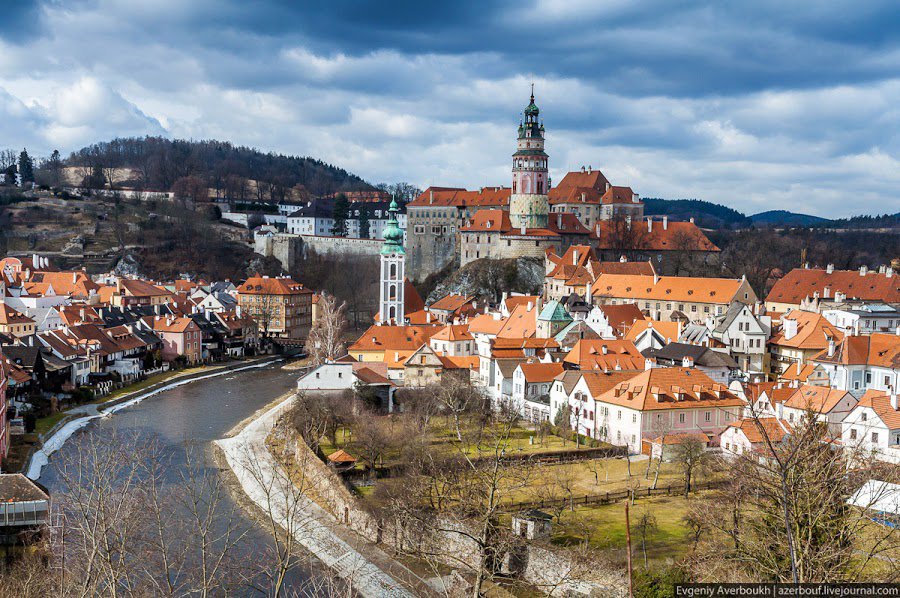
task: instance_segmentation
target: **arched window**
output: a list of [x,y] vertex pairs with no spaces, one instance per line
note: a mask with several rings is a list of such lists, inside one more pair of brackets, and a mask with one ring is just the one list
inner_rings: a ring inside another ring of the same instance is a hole
[[513,181],[512,186],[512,193],[515,194],[516,194],[517,187],[517,183],[514,179]]
[[392,306],[392,307],[389,308],[389,319],[395,319],[396,317],[396,308]]
[[538,181],[537,186],[537,192],[538,194],[542,194],[543,192],[543,183],[542,181]]
[[396,264],[392,263],[390,265],[389,271],[389,275],[390,279],[395,279],[397,275],[397,268]]
[[394,300],[392,299],[396,299],[396,285],[392,284],[389,287],[389,299]]

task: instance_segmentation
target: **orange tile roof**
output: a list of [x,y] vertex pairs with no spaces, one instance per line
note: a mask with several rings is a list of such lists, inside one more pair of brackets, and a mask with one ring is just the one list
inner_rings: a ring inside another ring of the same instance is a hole
[[145,281],[137,279],[131,279],[121,278],[119,282],[122,288],[127,291],[127,295],[135,297],[150,297],[169,296],[173,294],[170,291]]
[[744,281],[737,279],[664,276],[637,276],[614,274],[601,274],[592,286],[592,296],[619,298],[646,299],[665,301],[728,304],[735,298]]
[[475,213],[472,218],[466,226],[460,227],[460,232],[505,232],[511,230],[512,227],[508,212],[504,210],[494,209],[483,209]]
[[99,287],[84,271],[69,271],[65,272],[36,272],[31,275],[30,282],[49,283],[58,295],[63,295],[86,296],[92,290],[96,291]]
[[439,327],[429,326],[386,326],[372,325],[348,348],[348,352],[371,351],[384,351],[387,358],[387,352],[404,351],[409,351],[413,352],[423,345],[427,343],[431,336],[438,331]]
[[538,295],[517,295],[515,296],[508,296],[505,302],[506,309],[510,312],[512,312],[514,308],[520,305],[526,305],[530,303],[535,306],[539,297]]
[[871,389],[865,392],[858,403],[857,407],[868,407],[872,409],[890,430],[900,429],[900,411],[893,408],[890,403],[890,395],[884,391],[879,391]]
[[432,311],[436,310],[454,313],[460,312],[464,307],[474,302],[475,298],[474,296],[452,294],[448,294],[430,305],[428,309]]
[[836,346],[834,355],[828,357],[827,348],[812,358],[817,362],[833,364],[852,365],[865,365],[881,367],[892,369],[900,369],[900,335],[884,333],[875,333],[865,336],[845,336]]
[[511,192],[511,188],[495,187],[486,187],[476,191],[472,191],[460,188],[438,187],[429,187],[414,200],[408,203],[406,207],[427,207],[431,206],[442,207],[491,206],[508,206]]
[[609,184],[608,180],[599,169],[588,171],[572,171],[565,174],[555,187],[551,188],[549,193],[551,198],[568,195],[570,190],[575,189],[589,189],[595,192],[604,193]]
[[481,314],[468,320],[469,332],[475,334],[496,335],[501,330],[505,323],[505,318],[495,319],[492,314]]
[[814,372],[817,366],[810,363],[802,364],[799,360],[796,364],[789,367],[779,376],[779,380],[790,382],[793,381],[806,382]]
[[629,380],[637,375],[638,372],[630,371],[585,371],[582,376],[592,397],[598,397],[610,390],[620,383]]
[[154,331],[160,332],[177,333],[183,333],[189,330],[200,329],[192,319],[185,317],[145,316],[144,321],[148,323]]
[[472,340],[473,338],[468,330],[469,326],[467,325],[447,325],[441,329],[431,337],[431,340],[448,341],[457,341]]
[[592,338],[593,339],[578,339],[562,361],[577,366],[583,370],[626,370],[635,371],[644,369],[644,357],[631,340],[608,340]]
[[0,324],[9,325],[18,325],[32,323],[36,322],[33,319],[9,306],[4,303],[0,302]]
[[238,286],[238,293],[249,295],[289,295],[312,294],[312,291],[303,287],[303,285],[287,277],[260,277],[259,276],[249,278],[242,284]]
[[529,311],[527,305],[520,304],[513,309],[500,331],[497,333],[497,337],[518,338],[525,338],[534,336],[536,332],[537,309],[533,303]]
[[[719,252],[720,250],[695,224],[690,222],[668,221],[665,229],[663,223],[654,221],[652,231],[648,231],[646,222],[635,221],[632,226],[637,227],[632,234],[631,241],[636,249],[647,251],[665,251],[669,250]],[[595,224],[591,235],[598,240],[598,246],[602,249],[611,250],[621,246],[620,235],[612,221],[602,221]]]
[[853,396],[847,391],[840,390],[825,386],[821,386],[803,385],[795,390],[785,402],[784,400],[784,405],[791,408],[804,410],[822,414],[830,413],[846,396]]
[[614,186],[610,186],[604,193],[601,198],[602,203],[607,205],[616,204],[632,204],[636,205],[643,204],[630,187]]
[[612,328],[614,333],[619,337],[624,336],[636,321],[646,319],[636,303],[627,303],[629,304],[605,305],[598,306],[604,314],[608,323]]
[[674,368],[655,368],[638,373],[632,378],[619,384],[595,399],[599,401],[640,410],[660,410],[677,409],[742,407],[744,402],[723,385],[714,382],[702,371],[691,368],[672,367]]
[[762,417],[760,418],[745,418],[729,423],[727,427],[740,429],[747,439],[754,444],[759,444],[765,442],[764,432],[772,443],[780,443],[790,432],[790,428],[786,422],[781,422],[773,417]]
[[563,365],[560,363],[528,363],[519,365],[527,383],[548,383],[553,381],[555,377],[563,372]]
[[900,302],[900,277],[896,273],[889,277],[885,274],[869,270],[864,277],[858,270],[834,270],[829,274],[827,270],[817,269],[794,268],[775,283],[766,298],[767,302],[783,303],[799,305],[802,300],[808,297],[813,297],[816,292],[824,298],[826,293],[833,298],[835,293],[839,291],[845,294],[847,298],[893,303]]
[[[843,338],[843,333],[831,324],[821,314],[797,310],[793,310],[782,318],[782,329],[771,337],[769,344],[807,350],[819,350],[826,349],[828,345],[828,338],[832,337],[839,341]],[[784,323],[785,319],[797,321],[797,334],[787,339],[784,330]]]
[[439,356],[444,368],[447,369],[465,369],[476,370],[479,368],[480,360],[476,354],[475,356]]

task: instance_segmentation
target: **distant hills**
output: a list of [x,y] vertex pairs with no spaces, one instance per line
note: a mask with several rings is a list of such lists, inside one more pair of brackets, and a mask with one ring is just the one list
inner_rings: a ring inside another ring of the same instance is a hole
[[829,219],[815,216],[791,212],[784,210],[770,210],[749,216],[749,220],[758,226],[811,226],[822,225],[829,222]]
[[685,220],[693,217],[698,226],[711,229],[728,228],[746,228],[752,226],[759,228],[778,227],[808,227],[865,229],[884,228],[900,228],[900,212],[892,214],[855,216],[843,219],[832,219],[782,210],[770,210],[748,216],[729,207],[698,199],[680,199],[670,200],[658,198],[643,198],[646,215],[667,215],[674,219]]
[[218,190],[233,186],[240,195],[257,195],[256,199],[275,199],[301,191],[312,196],[328,195],[341,191],[371,191],[376,189],[360,177],[341,168],[311,157],[288,156],[272,152],[267,153],[251,148],[215,140],[190,141],[156,137],[120,138],[91,145],[74,152],[63,161],[61,167],[80,167],[86,176],[103,177],[105,173],[127,173],[123,180],[115,181],[123,187],[170,191],[178,180],[188,177],[200,178],[208,187]]

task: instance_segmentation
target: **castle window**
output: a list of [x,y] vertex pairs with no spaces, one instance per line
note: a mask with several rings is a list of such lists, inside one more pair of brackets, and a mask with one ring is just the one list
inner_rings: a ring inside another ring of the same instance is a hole
[[397,275],[397,268],[396,264],[392,263],[391,265],[390,263],[390,272],[389,276],[391,279],[395,279]]

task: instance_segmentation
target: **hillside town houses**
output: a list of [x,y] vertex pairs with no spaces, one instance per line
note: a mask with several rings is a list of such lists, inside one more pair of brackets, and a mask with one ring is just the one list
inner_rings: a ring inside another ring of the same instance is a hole
[[41,255],[8,257],[0,259],[0,393],[3,416],[0,420],[0,458],[9,446],[7,408],[41,417],[91,396],[98,396],[147,376],[165,370],[273,351],[289,346],[302,346],[312,324],[312,291],[286,277],[252,277],[243,283],[178,280],[165,283],[114,275],[89,276],[84,270],[62,271]]
[[[466,379],[496,409],[513,409],[527,424],[558,426],[635,453],[662,455],[668,445],[694,440],[706,449],[732,455],[766,451],[765,437],[777,445],[806,417],[825,424],[832,442],[865,457],[900,463],[900,413],[895,396],[900,374],[900,326],[896,314],[898,280],[889,268],[835,276],[835,270],[801,268],[783,275],[762,300],[745,278],[708,278],[659,275],[653,259],[633,260],[623,253],[605,262],[603,245],[591,232],[611,214],[625,214],[634,226],[643,213],[638,196],[614,187],[580,193],[550,199],[542,127],[526,114],[513,164],[513,186],[472,191],[434,187],[407,206],[410,226],[407,246],[397,223],[398,206],[390,206],[381,252],[380,304],[372,325],[347,347],[347,356],[309,371],[297,385],[309,389],[317,376],[348,392],[366,379],[394,388],[427,389]],[[408,266],[434,252],[459,251],[462,261],[525,255],[543,259],[545,278],[539,295],[507,293],[492,298],[450,293],[426,304],[410,282]],[[609,184],[597,170],[585,171],[583,179],[604,188]],[[650,223],[646,232],[667,231],[673,222]],[[389,407],[403,409],[403,398]],[[444,239],[457,235],[460,245]]]

